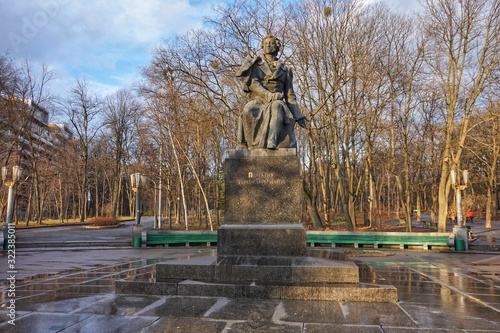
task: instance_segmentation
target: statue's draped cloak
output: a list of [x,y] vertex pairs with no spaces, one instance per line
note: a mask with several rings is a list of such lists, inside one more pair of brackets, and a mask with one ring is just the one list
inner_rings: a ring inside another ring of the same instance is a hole
[[[297,105],[295,96],[292,85],[293,79],[293,74],[291,70],[280,61],[276,61],[272,70],[268,63],[259,57],[249,60],[245,60],[236,75],[241,81],[243,85],[243,91],[250,94],[250,100],[246,105],[244,110],[239,120],[238,141],[249,148],[266,148],[267,139],[270,126],[281,126],[278,138],[278,147],[283,148],[289,148],[296,147],[296,140],[293,131],[295,120],[299,119],[303,117]],[[285,113],[283,117],[284,120],[282,124],[271,124],[270,102],[272,94],[277,92],[283,93],[284,97],[281,102]]]

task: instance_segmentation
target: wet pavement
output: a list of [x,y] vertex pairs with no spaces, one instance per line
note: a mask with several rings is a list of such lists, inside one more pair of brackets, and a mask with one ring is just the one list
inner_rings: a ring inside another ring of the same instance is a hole
[[[500,256],[496,249],[496,236],[500,228],[500,223],[494,223],[494,230],[486,231],[478,221],[471,231],[478,238],[470,244],[473,251],[453,252],[403,250],[335,249],[331,251],[350,250],[363,278],[384,280],[398,288],[399,302],[393,303],[236,299],[220,297],[188,297],[149,295],[115,295],[116,280],[135,278],[154,280],[154,265],[162,261],[191,259],[215,255],[215,247],[121,248],[106,247],[96,248],[20,248],[15,252],[15,269],[8,269],[8,253],[0,254],[0,332],[255,332],[500,332]],[[383,256],[370,256],[376,252]],[[9,279],[12,274],[16,280]]]

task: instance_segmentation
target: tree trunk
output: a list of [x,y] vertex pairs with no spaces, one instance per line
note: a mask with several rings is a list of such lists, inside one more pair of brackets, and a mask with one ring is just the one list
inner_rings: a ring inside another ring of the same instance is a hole
[[303,190],[306,198],[305,198],[307,210],[312,221],[314,229],[317,230],[322,230],[324,227],[322,223],[321,218],[316,208],[312,199],[312,194],[308,189],[305,180],[303,180]]

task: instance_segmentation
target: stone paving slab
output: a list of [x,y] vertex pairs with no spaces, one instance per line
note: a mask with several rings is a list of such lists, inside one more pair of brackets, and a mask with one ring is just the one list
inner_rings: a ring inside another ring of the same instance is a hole
[[23,316],[16,320],[15,325],[11,325],[7,323],[0,325],[1,331],[5,333],[36,332],[58,332],[75,325],[91,317],[89,314],[79,315],[37,312],[33,312]]
[[[212,332],[298,332],[303,333],[322,332],[497,332],[500,325],[500,287],[494,273],[500,266],[500,256],[493,254],[450,253],[410,251],[389,251],[387,257],[364,257],[355,259],[361,272],[367,265],[374,271],[372,279],[385,279],[398,289],[399,302],[393,303],[244,299],[220,297],[190,297],[147,295],[118,295],[113,292],[117,280],[136,275],[141,280],[153,278],[153,265],[166,260],[182,260],[213,255],[213,249],[191,247],[185,248],[83,250],[76,251],[59,249],[40,251],[24,251],[19,262],[20,278],[16,281],[15,314],[15,326],[9,324],[9,286],[4,277],[0,281],[0,332]],[[489,269],[481,273],[476,270],[478,264]],[[45,271],[45,263],[53,263]]]
[[178,318],[172,317],[162,317],[149,326],[140,331],[146,333],[163,333],[167,332],[184,333],[188,333],[215,332],[213,333],[223,332],[227,324],[223,321],[213,321],[202,318],[195,318],[191,317],[187,318],[183,317]]
[[415,321],[418,327],[431,328],[436,327],[448,329],[476,330],[478,329],[485,330],[498,331],[499,323],[498,313],[488,311],[484,311],[484,308],[480,306],[473,307],[469,306],[462,306],[455,304],[440,305],[426,304],[415,305],[415,304],[402,303],[401,306]]

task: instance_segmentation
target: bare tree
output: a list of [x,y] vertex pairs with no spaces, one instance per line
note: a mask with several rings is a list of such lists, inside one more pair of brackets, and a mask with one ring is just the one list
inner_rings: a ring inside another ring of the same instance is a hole
[[[486,196],[484,201],[485,217],[486,222],[485,227],[490,230],[492,226],[491,221],[498,211],[497,201],[495,196],[498,185],[498,171],[500,156],[500,111],[499,113],[500,102],[496,101],[488,104],[486,108],[471,120],[472,125],[470,130],[470,134],[466,143],[467,152],[465,154],[468,158],[466,164],[477,183],[481,183],[485,184],[484,189]],[[475,204],[476,209],[480,207],[480,204]]]
[[106,99],[104,114],[104,126],[110,133],[109,138],[111,138],[114,163],[113,170],[111,216],[116,218],[119,199],[121,194],[122,182],[122,175],[125,170],[125,164],[128,153],[131,148],[131,143],[134,137],[134,134],[138,126],[139,116],[141,108],[138,102],[131,92],[126,90],[120,90]]
[[424,11],[421,17],[423,23],[422,27],[428,41],[425,51],[425,56],[433,80],[439,81],[439,86],[446,105],[445,114],[446,127],[443,134],[445,138],[441,159],[441,174],[439,184],[439,231],[445,232],[448,209],[448,199],[451,186],[451,181],[449,175],[451,169],[461,170],[461,159],[465,142],[469,129],[469,120],[476,110],[482,93],[489,86],[494,83],[494,79],[499,67],[500,37],[500,3],[495,0],[466,0],[458,2],[453,0],[441,0],[437,1],[423,0]]
[[13,133],[18,133],[18,142],[13,143],[17,146],[18,154],[18,163],[24,160],[27,164],[28,170],[25,170],[31,179],[28,198],[28,207],[26,217],[27,225],[29,222],[31,212],[34,212],[34,217],[39,225],[42,221],[44,206],[46,200],[47,178],[52,176],[52,172],[48,166],[48,162],[51,153],[50,140],[47,126],[50,115],[46,108],[50,106],[53,98],[47,88],[48,83],[53,79],[53,72],[47,65],[42,65],[38,71],[26,60],[20,70],[20,77],[16,90],[16,102],[17,108],[14,109],[17,114],[18,121],[14,123]]
[[415,38],[415,33],[413,29],[413,23],[408,17],[394,14],[390,18],[384,34],[384,51],[380,61],[382,62],[387,80],[387,91],[390,120],[390,172],[394,177],[405,219],[407,231],[411,232],[413,186],[411,177],[412,143],[415,139],[413,128],[415,124],[416,103],[414,95],[418,88],[418,80],[423,60],[423,46],[418,44]]
[[77,174],[78,184],[78,214],[81,223],[86,219],[87,211],[87,205],[89,170],[90,157],[89,155],[92,142],[98,134],[102,125],[100,117],[103,112],[103,102],[95,93],[90,90],[86,81],[77,79],[67,98],[63,103],[62,110],[69,120],[71,124],[78,142],[78,149],[79,153],[78,158]]
[[355,218],[349,209],[350,193],[347,187],[350,182],[347,176],[347,147],[342,145],[343,119],[341,107],[342,91],[347,83],[346,71],[350,64],[344,49],[348,35],[347,27],[357,15],[358,5],[355,1],[339,1],[335,2],[320,1],[298,4],[292,9],[295,34],[290,36],[290,41],[296,47],[290,59],[297,74],[297,91],[310,123],[308,134],[308,157],[309,165],[306,169],[308,180],[305,189],[307,196],[307,207],[316,229],[322,228],[322,224],[317,209],[321,205],[320,192],[323,199],[323,219],[328,223],[333,187],[338,195],[340,210],[346,219],[349,230],[354,230]]
[[16,106],[16,100],[18,99],[17,88],[19,84],[20,76],[19,70],[10,58],[2,55],[0,58],[0,148],[2,165],[7,165],[9,158],[13,150],[12,145],[14,137],[12,135],[12,131],[19,120],[16,112],[13,112]]

